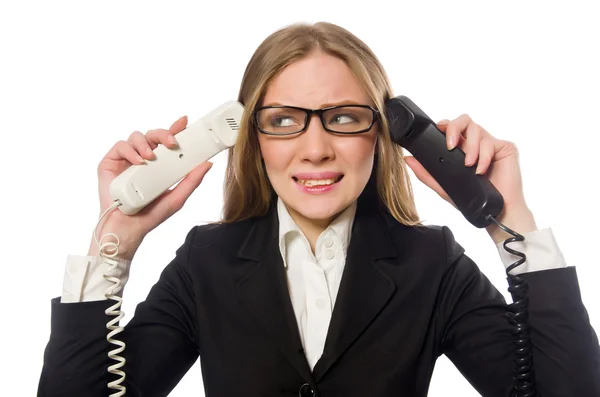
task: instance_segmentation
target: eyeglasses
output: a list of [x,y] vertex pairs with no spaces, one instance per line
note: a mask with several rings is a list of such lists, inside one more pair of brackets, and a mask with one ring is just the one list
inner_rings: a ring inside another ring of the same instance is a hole
[[274,135],[288,135],[297,134],[305,131],[308,127],[313,114],[318,115],[325,130],[331,132],[341,134],[356,134],[369,131],[377,119],[379,111],[367,105],[341,105],[318,109],[307,109],[299,107],[289,106],[265,106],[257,108],[254,112],[254,120],[260,132],[265,134]]

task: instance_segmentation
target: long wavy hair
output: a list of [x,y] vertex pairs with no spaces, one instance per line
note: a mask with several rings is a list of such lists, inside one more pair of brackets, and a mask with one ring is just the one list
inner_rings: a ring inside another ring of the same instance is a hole
[[270,82],[287,66],[317,50],[339,58],[347,64],[363,85],[376,107],[380,112],[380,125],[373,170],[368,186],[373,184],[379,202],[396,220],[405,225],[421,225],[416,209],[410,180],[401,147],[392,142],[389,133],[389,124],[385,114],[385,101],[391,97],[391,89],[387,75],[378,59],[367,45],[346,29],[331,23],[321,22],[314,24],[297,23],[283,28],[270,35],[260,44],[247,65],[241,84],[238,100],[245,108],[235,146],[229,149],[224,188],[224,203],[222,223],[234,222],[265,215],[277,197],[269,181],[260,152],[257,129],[252,118],[253,109],[261,105]]

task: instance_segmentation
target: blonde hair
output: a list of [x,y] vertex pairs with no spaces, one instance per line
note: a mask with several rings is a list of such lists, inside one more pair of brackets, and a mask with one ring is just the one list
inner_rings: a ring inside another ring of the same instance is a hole
[[340,58],[347,64],[361,82],[380,113],[380,124],[374,168],[376,193],[380,202],[396,220],[404,225],[421,225],[416,209],[411,185],[401,147],[392,142],[388,131],[389,125],[385,115],[385,101],[391,97],[391,88],[386,74],[381,64],[369,47],[354,35],[343,28],[331,23],[320,22],[312,25],[301,23],[290,25],[273,33],[260,44],[247,65],[240,88],[238,100],[245,108],[235,146],[229,149],[224,188],[224,203],[222,223],[234,222],[266,214],[276,197],[265,170],[260,153],[256,127],[252,118],[253,109],[260,105],[270,82],[287,66],[317,50]]

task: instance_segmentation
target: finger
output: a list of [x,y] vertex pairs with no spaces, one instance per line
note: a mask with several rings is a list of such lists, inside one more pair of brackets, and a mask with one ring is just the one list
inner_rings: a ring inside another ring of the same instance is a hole
[[439,131],[446,132],[447,127],[450,121],[447,119],[441,119],[437,124],[437,128],[441,130]]
[[149,140],[156,144],[162,144],[165,146],[173,149],[177,147],[177,141],[174,135],[182,131],[186,128],[188,120],[187,116],[182,116],[172,124],[168,130],[164,129],[157,129],[149,130],[146,134]]
[[446,136],[448,149],[450,150],[457,146],[460,142],[460,138],[467,128],[468,124],[472,122],[471,118],[468,115],[464,114],[453,120],[449,123],[446,129]]
[[176,187],[169,191],[165,192],[164,197],[158,204],[163,208],[160,209],[170,216],[181,209],[189,197],[200,184],[207,172],[211,169],[213,164],[207,160],[191,171],[186,177],[182,179]]
[[187,127],[188,119],[187,115],[184,115],[174,122],[169,129],[169,131],[173,134],[177,134],[177,133],[182,131],[183,130]]
[[122,141],[117,142],[105,157],[107,159],[118,161],[122,160],[126,160],[133,164],[145,164],[145,161],[140,155],[133,147],[130,143],[122,140]]
[[477,164],[476,173],[481,175],[486,173],[491,163],[495,153],[495,146],[493,141],[489,138],[484,138],[481,142],[478,165]]
[[139,154],[143,157],[147,159],[154,159],[155,156],[153,150],[156,146],[156,144],[152,143],[153,147],[151,146],[151,142],[147,139],[145,135],[138,131],[134,131],[127,140]]
[[[449,120],[445,119],[441,120],[437,123],[437,127],[442,133],[446,134],[448,126],[450,122]],[[465,144],[465,139],[462,135],[460,136],[459,137],[459,141],[457,146],[463,150],[463,151],[466,149]],[[452,149],[447,139],[447,145],[449,150],[451,150]]]
[[145,137],[151,142],[156,145],[161,144],[167,147],[172,149],[177,147],[177,142],[173,135],[171,131],[164,129],[155,129],[147,131]]
[[456,207],[455,203],[453,201],[446,192],[426,169],[422,165],[419,161],[414,158],[414,156],[406,156],[405,159],[406,162],[413,171],[415,175],[419,180],[438,194],[438,195],[451,204]]
[[[437,126],[439,130],[445,133],[448,125],[450,121],[447,119],[443,119],[439,121],[438,120]],[[492,135],[484,128],[480,126],[483,138],[492,137]]]
[[475,164],[479,155],[482,137],[482,129],[479,125],[474,122],[470,122],[467,126],[464,135],[466,140],[465,149],[462,150],[465,152],[465,165],[469,167]]

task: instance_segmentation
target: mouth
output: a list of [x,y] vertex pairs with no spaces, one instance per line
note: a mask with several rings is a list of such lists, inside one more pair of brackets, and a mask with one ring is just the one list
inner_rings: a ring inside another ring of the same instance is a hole
[[344,178],[344,174],[342,174],[334,178],[312,179],[299,179],[298,177],[292,176],[292,179],[298,184],[309,188],[314,187],[322,187],[331,186],[339,182]]

